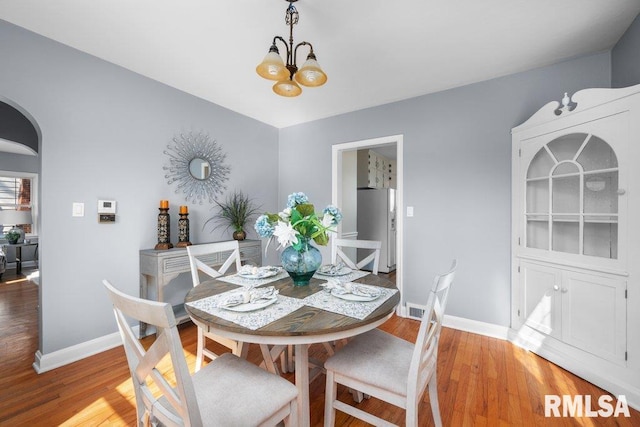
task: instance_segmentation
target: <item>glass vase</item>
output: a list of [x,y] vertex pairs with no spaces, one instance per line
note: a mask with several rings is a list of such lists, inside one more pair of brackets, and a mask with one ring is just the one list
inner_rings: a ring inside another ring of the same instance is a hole
[[281,260],[283,268],[287,271],[296,286],[301,286],[308,285],[311,278],[322,263],[322,257],[320,251],[309,243],[309,239],[304,239],[300,252],[291,246],[285,248],[281,255]]

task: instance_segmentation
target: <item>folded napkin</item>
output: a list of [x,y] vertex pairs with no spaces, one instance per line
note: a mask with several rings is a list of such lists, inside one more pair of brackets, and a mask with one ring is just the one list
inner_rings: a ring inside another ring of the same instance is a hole
[[350,282],[341,282],[334,280],[329,280],[326,284],[322,285],[325,289],[334,293],[342,295],[347,294],[351,294],[364,297],[369,297],[373,298],[381,295],[381,290],[377,288],[371,286]]
[[243,265],[238,272],[241,275],[249,275],[256,276],[260,277],[272,273],[278,273],[282,267],[272,266],[267,266],[259,267],[252,265]]
[[345,264],[341,262],[337,263],[339,264],[329,264],[321,266],[318,271],[321,273],[332,275],[338,274],[345,266]]
[[274,298],[278,295],[279,291],[272,286],[269,287],[252,289],[235,292],[226,295],[218,301],[218,307],[231,307],[248,303],[254,303],[266,300],[270,300]]

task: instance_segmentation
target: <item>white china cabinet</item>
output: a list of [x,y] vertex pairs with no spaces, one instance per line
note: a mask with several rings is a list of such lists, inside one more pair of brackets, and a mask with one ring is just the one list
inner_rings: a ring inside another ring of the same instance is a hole
[[622,89],[591,89],[580,91],[570,98],[565,94],[562,104],[553,101],[542,108],[523,124],[513,129],[512,198],[512,332],[514,341],[614,393],[625,394],[630,403],[640,404],[640,229],[640,85]]

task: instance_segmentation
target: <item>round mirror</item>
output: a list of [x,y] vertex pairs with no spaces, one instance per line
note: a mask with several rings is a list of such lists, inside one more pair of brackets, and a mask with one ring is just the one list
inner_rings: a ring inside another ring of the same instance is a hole
[[209,162],[203,159],[196,157],[190,161],[189,166],[189,171],[190,175],[196,179],[203,180],[207,179],[209,177],[211,170],[211,166]]

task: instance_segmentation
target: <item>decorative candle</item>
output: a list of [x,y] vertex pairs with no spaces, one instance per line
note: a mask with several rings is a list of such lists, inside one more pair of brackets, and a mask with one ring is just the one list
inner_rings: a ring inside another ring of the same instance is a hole
[[189,236],[190,232],[189,227],[188,210],[187,206],[180,206],[179,212],[178,227],[178,242],[175,247],[182,248],[191,245],[191,242],[189,242]]
[[173,245],[170,241],[170,216],[168,212],[169,209],[168,204],[168,200],[161,200],[160,205],[158,217],[157,229],[158,233],[158,242],[155,247],[156,250],[164,250],[169,249],[173,247]]

